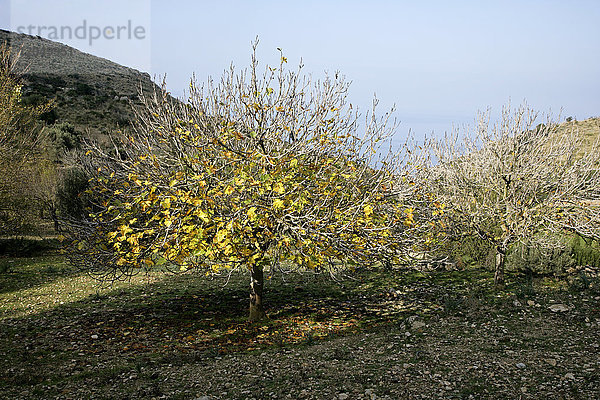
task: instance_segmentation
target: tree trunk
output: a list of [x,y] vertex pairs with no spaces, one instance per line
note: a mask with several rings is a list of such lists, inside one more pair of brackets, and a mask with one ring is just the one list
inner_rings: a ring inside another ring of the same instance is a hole
[[506,250],[499,247],[498,246],[496,256],[495,269],[494,282],[496,287],[500,288],[504,288],[505,281],[504,274],[504,266],[505,262]]
[[259,262],[251,267],[250,293],[249,322],[256,322],[266,317],[263,307],[263,289],[264,285],[263,266]]
[[54,207],[49,207],[49,212],[54,224],[54,229],[56,233],[59,233],[60,232],[60,228],[58,219],[56,213],[56,208]]

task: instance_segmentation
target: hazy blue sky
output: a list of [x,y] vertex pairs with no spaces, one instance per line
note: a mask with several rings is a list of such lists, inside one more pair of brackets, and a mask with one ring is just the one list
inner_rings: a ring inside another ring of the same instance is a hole
[[526,100],[535,109],[557,113],[563,108],[563,117],[571,115],[580,119],[600,115],[600,1],[505,0],[501,1],[311,1],[295,2],[273,1],[210,1],[174,0],[170,1],[0,0],[0,24],[13,29],[30,21],[40,24],[80,24],[84,18],[89,25],[106,26],[127,24],[128,20],[144,28],[144,40],[96,40],[91,47],[86,40],[66,42],[81,49],[158,75],[167,74],[168,87],[175,94],[182,94],[193,72],[201,82],[210,75],[217,77],[232,62],[241,67],[248,65],[252,39],[260,37],[259,57],[264,63],[274,63],[278,58],[277,46],[283,49],[293,67],[302,56],[306,71],[319,78],[326,71],[341,71],[351,82],[351,100],[362,108],[368,107],[375,92],[380,100],[381,112],[396,103],[396,117],[402,121],[400,136],[412,128],[419,137],[434,130],[439,133],[450,128],[452,123],[472,122],[477,110],[491,107],[496,111],[511,98],[513,104]]

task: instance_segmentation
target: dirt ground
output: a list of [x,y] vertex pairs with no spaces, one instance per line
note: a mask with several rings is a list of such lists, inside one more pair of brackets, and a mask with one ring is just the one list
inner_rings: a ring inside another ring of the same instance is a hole
[[246,284],[243,279],[224,288],[191,275],[166,278],[157,275],[101,291],[88,279],[49,259],[33,265],[16,265],[10,274],[0,278],[0,393],[0,399],[448,399],[599,399],[600,395],[600,297],[596,282],[562,282],[543,280],[526,284],[515,279],[504,292],[492,290],[490,274],[459,272],[420,274],[380,272],[363,274],[341,285],[321,278],[272,282],[268,289],[270,319],[258,325],[245,323]]

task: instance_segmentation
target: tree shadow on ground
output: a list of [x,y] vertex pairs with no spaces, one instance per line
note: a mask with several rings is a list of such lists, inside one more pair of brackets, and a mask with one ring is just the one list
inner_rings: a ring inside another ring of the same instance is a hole
[[234,352],[308,344],[331,337],[403,322],[410,315],[425,315],[441,308],[443,297],[434,290],[436,284],[418,274],[373,273],[365,271],[340,284],[320,275],[307,275],[273,278],[267,281],[265,290],[269,319],[253,324],[247,323],[248,303],[247,276],[235,274],[227,286],[220,280],[208,280],[193,274],[166,276],[159,281],[116,289],[23,317],[3,319],[3,329],[0,333],[0,359],[11,360],[11,367],[0,368],[0,385],[33,385],[48,380],[78,379],[77,376],[97,377],[107,373],[123,363],[183,364]]

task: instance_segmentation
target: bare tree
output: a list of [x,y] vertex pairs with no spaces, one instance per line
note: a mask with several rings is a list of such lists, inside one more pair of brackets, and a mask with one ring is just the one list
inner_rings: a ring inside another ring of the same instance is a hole
[[548,118],[540,123],[539,115],[525,105],[515,109],[504,107],[499,123],[490,126],[489,112],[478,115],[476,130],[456,131],[430,143],[435,162],[425,173],[428,184],[439,200],[446,204],[448,222],[463,234],[480,236],[496,249],[495,283],[503,286],[505,256],[513,244],[520,242],[545,247],[559,245],[554,236],[547,233],[567,230],[598,239],[600,216],[598,202],[600,195],[600,149],[598,141],[584,146],[584,140],[573,124],[559,125]]

